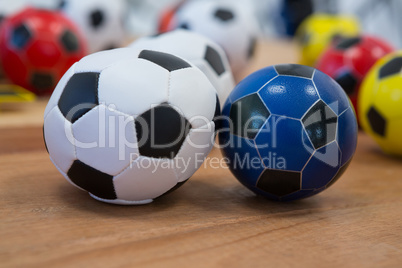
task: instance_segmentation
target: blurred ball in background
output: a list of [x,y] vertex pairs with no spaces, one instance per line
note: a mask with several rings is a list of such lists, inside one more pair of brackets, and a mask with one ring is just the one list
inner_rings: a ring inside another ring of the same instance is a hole
[[175,55],[185,59],[197,66],[208,78],[215,88],[219,97],[221,105],[225,102],[227,97],[235,85],[230,66],[224,52],[220,46],[208,38],[196,33],[187,30],[177,29],[177,30],[160,35],[151,37],[144,37],[132,43],[130,47],[137,49],[150,49]]
[[208,37],[220,45],[226,53],[230,63],[233,72],[235,76],[246,67],[251,58],[254,56],[255,48],[258,35],[258,25],[256,17],[252,10],[252,6],[243,1],[238,2],[222,1],[214,1],[210,0],[200,1],[193,0],[187,2],[180,7],[172,21],[170,29],[183,28],[199,33]]
[[398,51],[385,57],[377,62],[371,70],[363,82],[360,92],[359,101],[359,114],[361,126],[380,146],[387,154],[402,156],[402,73],[402,51]]
[[60,4],[61,11],[77,25],[84,34],[88,42],[90,53],[108,49],[117,48],[123,46],[127,40],[127,33],[125,28],[127,7],[125,0],[84,0],[63,0]]
[[301,47],[301,53],[300,64],[311,66],[315,66],[316,62],[322,53],[335,38],[340,36],[349,37],[358,35],[360,31],[359,23],[357,19],[351,16],[341,15],[319,14],[314,14],[306,19],[300,26],[296,34],[297,40]]
[[334,42],[324,53],[318,62],[317,69],[329,75],[339,83],[348,95],[352,102],[356,111],[358,111],[357,100],[360,86],[363,79],[374,64],[380,59],[394,50],[392,46],[382,39],[376,37],[365,35],[348,38],[343,38],[337,42]]
[[3,22],[0,34],[0,55],[4,71],[6,75],[12,82],[25,88],[39,95],[47,94],[51,93],[58,81],[71,65],[82,58],[86,53],[86,44],[80,32],[73,23],[60,13],[41,9],[28,8],[8,18]]

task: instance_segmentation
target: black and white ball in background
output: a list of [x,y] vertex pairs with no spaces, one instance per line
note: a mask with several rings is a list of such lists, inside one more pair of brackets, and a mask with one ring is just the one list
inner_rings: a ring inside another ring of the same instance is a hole
[[0,0],[0,23],[6,18],[9,16],[14,14],[20,11],[26,7],[27,7],[27,1],[25,0],[12,0],[14,1],[6,0]]
[[234,80],[228,60],[223,50],[220,46],[210,39],[197,33],[180,29],[178,29],[171,32],[155,36],[141,38],[132,43],[129,47],[136,49],[149,49],[164,52],[171,54],[176,55],[189,61],[199,68],[209,79],[214,86],[218,94],[221,105],[225,102],[228,96],[235,86]]
[[90,51],[93,52],[121,47],[123,46],[127,35],[125,27],[125,21],[127,9],[127,3],[123,0],[61,0],[60,5],[61,11],[74,22],[75,22],[84,34],[88,41]]
[[170,54],[147,50],[136,50],[128,48],[98,52],[86,57],[71,67],[58,84],[46,108],[44,118],[44,138],[52,162],[70,183],[90,193],[95,199],[105,202],[126,205],[145,204],[177,188],[187,181],[201,165],[213,146],[215,135],[215,125],[214,120],[220,113],[219,102],[214,87],[200,70],[188,62]]
[[230,1],[216,1],[212,0],[196,1],[193,0],[186,3],[180,8],[171,23],[170,29],[181,28],[187,29],[205,35],[217,43],[222,46],[228,57],[233,73],[236,75],[247,66],[248,62],[254,55],[258,32],[258,25],[256,17],[253,13],[251,7],[244,2]]

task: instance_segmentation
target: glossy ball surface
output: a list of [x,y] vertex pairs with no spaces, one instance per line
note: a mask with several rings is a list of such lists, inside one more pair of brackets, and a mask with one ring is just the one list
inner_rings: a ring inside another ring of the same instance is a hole
[[339,83],[348,95],[354,106],[356,112],[358,111],[357,100],[360,86],[364,78],[375,63],[380,59],[394,50],[392,46],[385,41],[379,38],[365,35],[357,37],[344,38],[337,42],[334,42],[324,53],[318,62],[316,68],[332,77],[336,81]]
[[322,14],[314,14],[303,21],[296,33],[296,39],[300,46],[300,64],[311,66],[313,67],[323,52],[337,36],[352,37],[358,35],[360,31],[360,26],[358,22],[354,17],[346,16]]
[[342,89],[333,79],[321,72],[310,67],[298,65],[277,65],[259,70],[246,78],[234,89],[224,106],[222,114],[229,120],[224,120],[219,136],[220,143],[224,156],[229,159],[229,168],[237,179],[248,188],[256,193],[271,199],[281,201],[296,200],[314,195],[324,190],[333,184],[344,173],[351,161],[355,151],[357,142],[357,124],[353,109],[348,98]]
[[364,80],[360,92],[358,102],[360,123],[363,130],[371,136],[379,144],[383,151],[391,155],[402,156],[402,100],[402,51],[398,51],[382,58],[376,63]]
[[28,8],[6,19],[3,23],[0,34],[0,54],[5,74],[12,82],[29,90],[39,95],[50,94],[63,74],[76,62],[86,55],[86,43],[80,32],[73,23],[60,13],[51,11]]

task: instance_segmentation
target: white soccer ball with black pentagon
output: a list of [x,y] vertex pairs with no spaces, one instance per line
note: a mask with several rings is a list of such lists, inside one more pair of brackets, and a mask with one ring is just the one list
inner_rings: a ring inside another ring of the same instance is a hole
[[215,135],[215,118],[220,112],[218,99],[215,89],[204,74],[197,68],[186,61],[170,54],[147,50],[136,50],[128,48],[123,48],[91,54],[71,67],[58,84],[45,110],[44,131],[45,142],[52,161],[61,173],[74,185],[90,193],[95,199],[110,203],[127,205],[148,203],[160,196],[179,187],[193,175],[212,148]]
[[220,46],[208,38],[194,32],[178,29],[177,30],[156,36],[146,37],[137,40],[130,45],[131,48],[138,49],[149,49],[164,52],[171,54],[176,55],[189,61],[201,70],[209,79],[217,91],[219,97],[220,103],[224,103],[227,97],[235,85],[234,79],[226,55]]
[[184,28],[199,33],[208,37],[221,46],[227,54],[232,70],[236,77],[246,66],[254,54],[258,32],[258,25],[257,20],[248,2],[221,1],[205,0],[203,1],[188,1],[179,9],[171,23],[169,29]]
[[61,11],[74,22],[81,29],[88,41],[90,51],[95,52],[123,46],[126,38],[125,19],[127,8],[126,2],[123,0],[84,0],[61,0],[60,5]]

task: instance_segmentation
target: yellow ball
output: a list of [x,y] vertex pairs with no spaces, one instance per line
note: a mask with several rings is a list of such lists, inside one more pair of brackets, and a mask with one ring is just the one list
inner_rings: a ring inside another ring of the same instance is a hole
[[354,16],[322,14],[314,14],[303,21],[296,33],[296,37],[301,47],[301,55],[300,64],[311,66],[315,66],[316,62],[323,52],[331,42],[335,36],[339,36],[352,37],[358,35],[360,32],[360,25],[357,19]]
[[359,112],[359,118],[363,129],[371,136],[372,136],[384,151],[389,154],[402,156],[402,50],[391,54],[379,60],[373,67],[364,80],[360,90],[358,102]]

